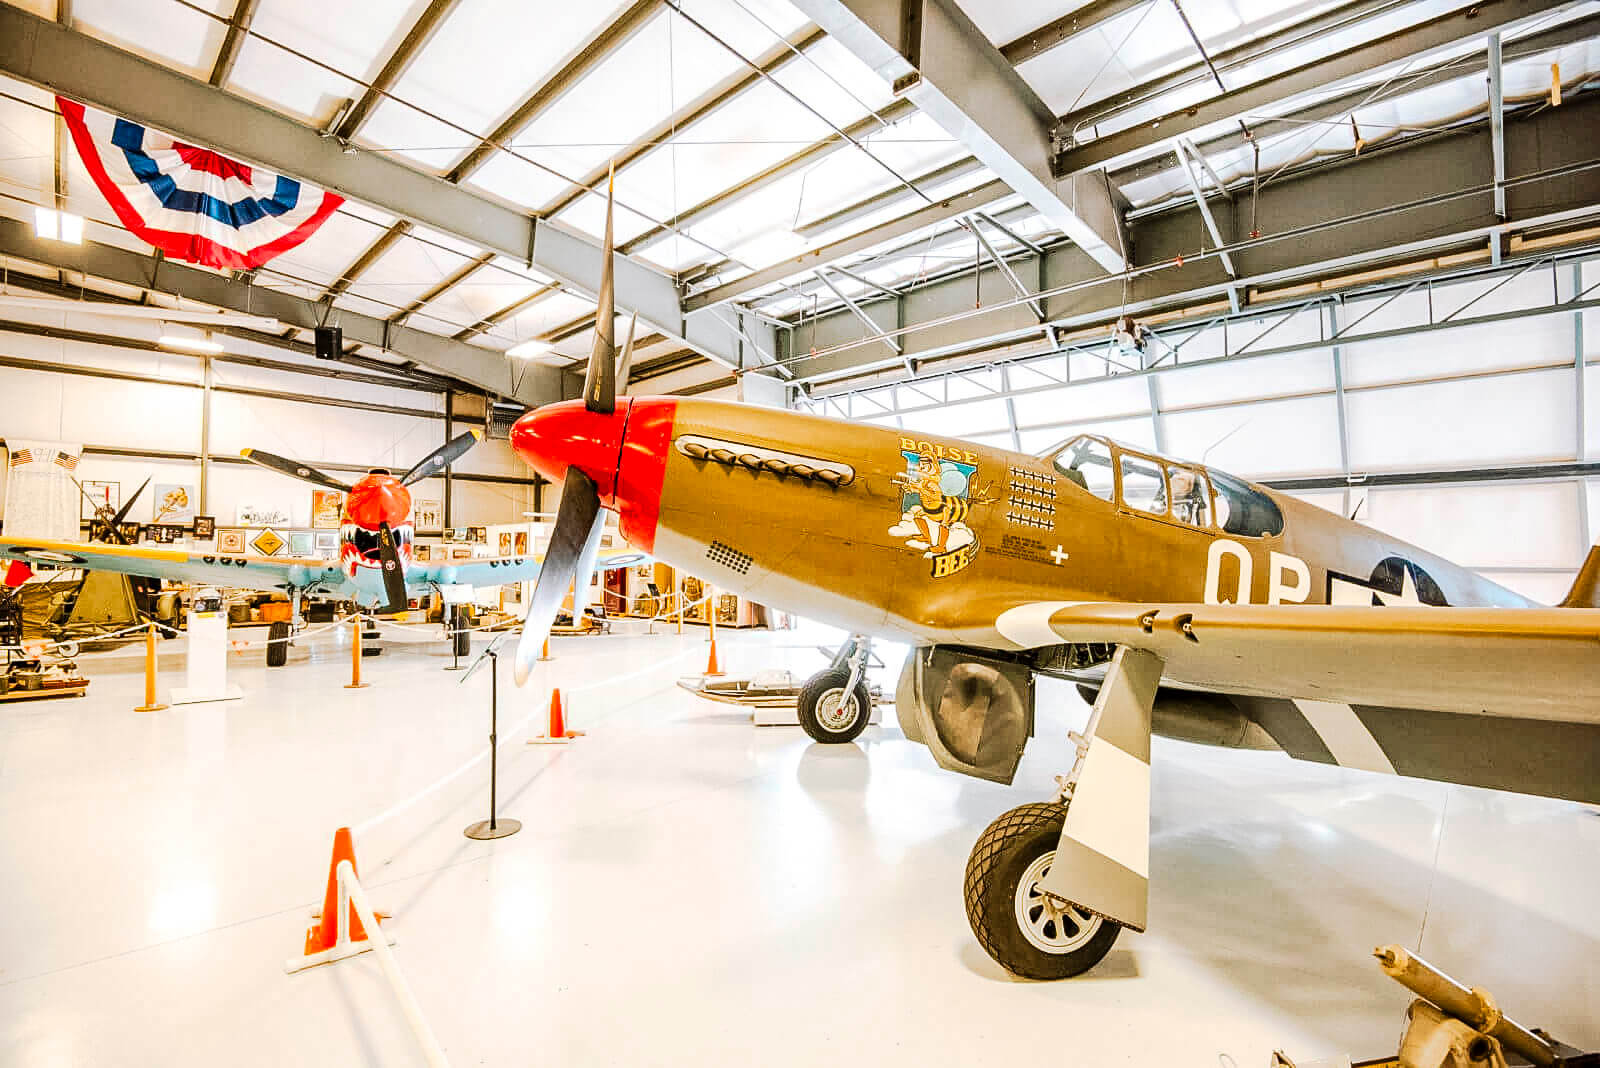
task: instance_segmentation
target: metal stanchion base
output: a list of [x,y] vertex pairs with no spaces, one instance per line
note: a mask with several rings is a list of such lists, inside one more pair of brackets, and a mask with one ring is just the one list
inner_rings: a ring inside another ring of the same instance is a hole
[[459,671],[468,670],[468,665],[455,664],[443,668],[443,670],[450,671]]
[[168,709],[170,705],[157,703],[157,704],[138,706],[133,710],[137,712],[153,712]]
[[350,684],[345,684],[344,688],[349,688],[353,689],[358,688],[366,688],[371,684],[363,683],[352,683]]
[[498,818],[493,821],[484,820],[469,825],[463,832],[466,837],[477,840],[491,840],[507,837],[519,831],[523,825],[519,820],[507,818]]

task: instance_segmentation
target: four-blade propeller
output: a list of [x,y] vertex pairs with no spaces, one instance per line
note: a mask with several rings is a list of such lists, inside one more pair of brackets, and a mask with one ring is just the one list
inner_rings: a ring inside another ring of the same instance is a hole
[[[514,661],[515,680],[519,686],[525,684],[540,654],[570,585],[573,590],[573,620],[580,621],[587,606],[605,519],[596,482],[575,465],[567,469],[550,545],[542,564],[524,621]],[[614,253],[613,234],[614,170],[608,192],[601,279],[598,291],[594,344],[586,371],[583,397],[586,410],[600,414],[614,414],[619,389],[625,390],[630,371],[636,315],[630,324],[627,342],[619,360],[614,341]]]

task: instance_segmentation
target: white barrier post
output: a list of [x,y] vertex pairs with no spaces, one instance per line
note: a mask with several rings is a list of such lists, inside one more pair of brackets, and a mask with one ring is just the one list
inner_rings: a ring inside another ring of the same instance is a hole
[[[429,1066],[448,1068],[449,1062],[421,1011],[414,995],[401,972],[385,939],[381,937],[370,938],[371,947],[400,1004],[409,1024],[422,1047]],[[340,897],[348,899],[369,934],[379,930],[377,918],[371,908],[353,867],[348,860],[339,862],[337,869]],[[341,899],[341,915],[345,906]]]

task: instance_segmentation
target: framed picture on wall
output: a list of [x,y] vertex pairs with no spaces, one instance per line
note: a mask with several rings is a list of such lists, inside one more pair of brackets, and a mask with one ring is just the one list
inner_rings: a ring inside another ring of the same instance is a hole
[[498,537],[498,552],[501,557],[511,556],[513,551],[512,547],[513,543],[511,532],[501,532]]
[[435,499],[415,498],[413,502],[413,524],[415,529],[432,531],[440,529],[443,519],[442,502]]
[[487,544],[487,534],[486,527],[480,526],[468,527],[468,540],[476,543],[483,544]]
[[118,525],[118,531],[125,543],[132,544],[137,543],[140,538],[140,524],[136,522],[125,522]]
[[215,537],[216,528],[215,523],[215,518],[211,516],[198,516],[194,517],[193,529],[194,537],[198,540],[210,540]]
[[186,526],[192,523],[195,516],[195,494],[193,486],[182,484],[158,484],[154,485],[152,524],[180,525]]
[[340,525],[343,503],[343,495],[339,490],[313,489],[312,494],[311,526],[316,529],[337,530]]
[[294,531],[289,534],[289,554],[298,557],[310,557],[315,551],[316,534],[311,531]]
[[431,560],[431,549],[429,545],[425,544],[419,544],[414,546],[413,553],[413,558],[418,561],[426,562]]
[[246,543],[244,530],[235,528],[224,528],[217,532],[218,552],[225,554],[244,554]]
[[458,546],[451,551],[451,559],[471,559],[472,553],[471,549],[467,547],[462,547]]
[[316,550],[320,553],[338,552],[339,543],[337,532],[318,532],[315,537]]
[[528,535],[526,531],[516,531],[514,538],[514,554],[520,556],[528,554]]
[[84,481],[81,484],[83,491],[80,495],[81,519],[93,519],[100,507],[109,508],[114,514],[120,506],[120,482]]
[[240,504],[236,513],[236,523],[240,526],[285,526],[289,524],[290,518],[286,511],[279,507],[257,504]]

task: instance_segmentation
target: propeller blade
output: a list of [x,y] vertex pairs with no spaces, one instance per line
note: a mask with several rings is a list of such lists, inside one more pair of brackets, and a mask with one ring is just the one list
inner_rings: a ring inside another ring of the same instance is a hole
[[593,532],[604,523],[596,483],[575,466],[571,466],[566,473],[557,517],[550,544],[538,575],[525,617],[514,663],[515,681],[518,686],[525,684],[539,656],[570,584],[592,541],[599,540]]
[[574,570],[573,603],[573,624],[579,626],[589,604],[594,572],[604,526],[604,512],[598,513],[590,528],[577,564]]
[[463,455],[484,436],[482,430],[473,429],[454,438],[435,450],[405,473],[400,480],[403,486],[409,486],[420,480],[437,475]]
[[405,611],[408,606],[408,601],[403,563],[399,555],[393,533],[387,522],[382,522],[378,534],[379,553],[387,602],[384,611],[391,614]]
[[597,299],[594,345],[586,372],[584,395],[586,408],[594,413],[609,414],[615,412],[616,382],[616,353],[614,341],[614,249],[613,236],[614,166],[609,184],[601,278]]
[[616,390],[618,394],[626,395],[631,369],[635,333],[638,316],[636,311],[631,318],[627,338],[621,355],[618,360],[618,365],[616,375]]
[[113,526],[120,526],[144,490],[152,480],[148,478],[138,487],[116,513],[112,520]]
[[254,449],[245,449],[239,454],[245,459],[262,466],[315,485],[348,493],[351,486],[304,464],[270,453]]

